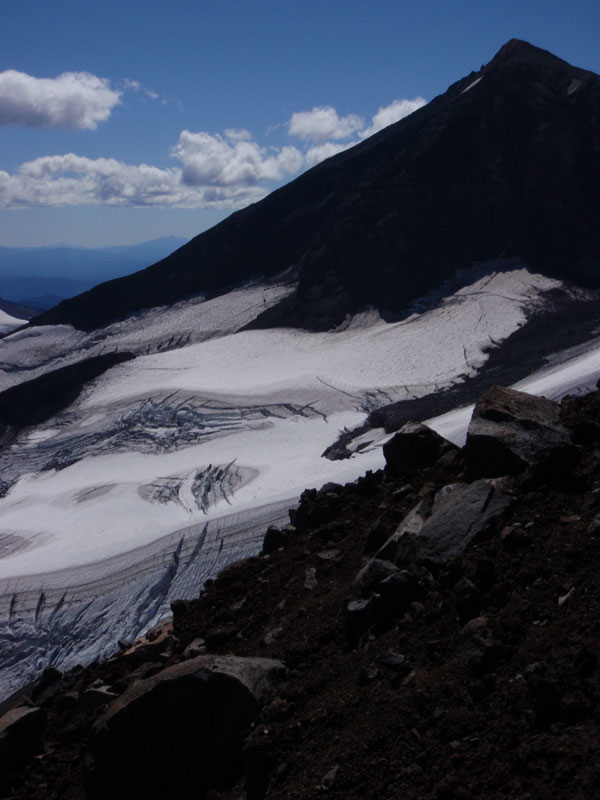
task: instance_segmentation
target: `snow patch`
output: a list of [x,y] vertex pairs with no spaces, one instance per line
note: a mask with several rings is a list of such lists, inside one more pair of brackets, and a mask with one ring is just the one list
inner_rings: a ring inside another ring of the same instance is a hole
[[472,82],[464,89],[461,92],[462,95],[470,90],[481,81],[483,76],[481,76],[477,78]]

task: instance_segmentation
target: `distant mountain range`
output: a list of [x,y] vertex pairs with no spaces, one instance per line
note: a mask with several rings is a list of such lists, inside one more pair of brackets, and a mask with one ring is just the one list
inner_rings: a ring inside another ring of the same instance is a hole
[[324,331],[341,323],[346,316],[371,303],[398,312],[460,270],[482,260],[520,258],[535,270],[554,277],[597,285],[600,279],[600,78],[524,41],[510,40],[486,66],[451,85],[447,91],[413,114],[348,150],[321,163],[260,202],[238,212],[146,270],[106,283],[40,317],[38,323],[68,323],[89,331],[143,308],[169,304],[198,293],[214,295],[254,276],[272,276],[290,269],[299,281],[294,293],[257,320],[257,326],[284,325]]
[[0,247],[0,297],[40,310],[50,308],[62,300],[87,291],[99,283],[129,274],[148,264],[161,259],[186,243],[187,238],[171,236],[152,240],[135,245],[89,248],[61,245],[49,247]]

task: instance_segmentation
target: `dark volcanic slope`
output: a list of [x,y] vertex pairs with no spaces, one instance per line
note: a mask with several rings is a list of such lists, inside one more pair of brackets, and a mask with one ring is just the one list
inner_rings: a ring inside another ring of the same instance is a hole
[[272,275],[293,266],[299,270],[300,284],[297,295],[266,315],[259,325],[288,324],[323,330],[342,320],[344,313],[370,302],[397,310],[459,268],[481,259],[518,255],[542,272],[597,283],[600,276],[600,78],[522,41],[510,40],[488,65],[459,81],[425,107],[346,152],[325,161],[255,205],[236,213],[147,270],[100,286],[36,318],[36,324],[69,322],[82,329],[93,329],[141,308],[173,302],[197,292],[218,292],[257,273]]

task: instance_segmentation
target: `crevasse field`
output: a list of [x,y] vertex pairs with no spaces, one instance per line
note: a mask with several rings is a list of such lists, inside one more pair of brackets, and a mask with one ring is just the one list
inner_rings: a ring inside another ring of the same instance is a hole
[[[433,294],[402,321],[386,324],[375,311],[358,315],[335,332],[311,333],[290,329],[240,330],[261,312],[293,290],[286,283],[248,285],[213,300],[194,299],[169,308],[154,309],[90,334],[65,326],[32,328],[14,333],[0,342],[1,389],[77,360],[117,349],[136,353],[136,358],[113,368],[87,386],[73,405],[38,427],[24,430],[0,456],[0,479],[6,491],[0,499],[0,694],[6,694],[47,664],[65,667],[112,652],[118,638],[133,638],[168,612],[171,600],[196,594],[205,580],[231,561],[257,552],[268,524],[282,524],[303,489],[331,481],[346,482],[382,465],[383,431],[366,433],[352,458],[333,462],[321,456],[343,429],[358,426],[373,408],[404,398],[417,398],[465,380],[480,370],[489,352],[525,322],[527,313],[558,283],[519,267],[507,272],[473,271],[439,304]],[[600,347],[589,346],[522,383],[519,388],[553,397],[594,382],[600,373]],[[460,442],[471,410],[459,409],[430,423],[444,435]]]

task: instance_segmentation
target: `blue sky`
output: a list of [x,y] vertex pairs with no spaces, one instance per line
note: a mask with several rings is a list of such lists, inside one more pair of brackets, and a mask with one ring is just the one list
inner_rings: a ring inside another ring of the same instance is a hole
[[525,39],[581,67],[600,72],[600,4],[597,0],[504,2],[423,0],[419,2],[344,0],[290,2],[221,0],[218,4],[185,0],[77,0],[4,0],[0,38],[0,245],[15,246],[67,243],[91,246],[134,243],[169,234],[192,236],[297,175],[327,155],[349,146],[443,92],[449,84],[490,60],[503,43],[513,37]]

